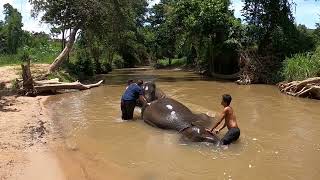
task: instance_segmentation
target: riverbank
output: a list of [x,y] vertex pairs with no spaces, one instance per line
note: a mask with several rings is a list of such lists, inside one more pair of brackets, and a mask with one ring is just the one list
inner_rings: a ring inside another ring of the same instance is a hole
[[46,177],[46,179],[58,180],[63,178],[63,173],[53,152],[49,147],[49,143],[53,142],[57,138],[54,132],[53,123],[47,110],[44,106],[47,97],[39,97],[35,98],[25,97],[7,96],[1,98],[0,103],[0,173],[0,180],[11,179],[43,179],[40,177]]
[[[0,153],[0,180],[36,180],[40,179],[53,180],[58,180],[71,179],[84,180],[93,177],[96,168],[83,166],[84,162],[91,161],[77,156],[76,149],[71,148],[65,143],[60,125],[64,123],[55,122],[50,107],[49,96],[27,97],[23,97],[17,96],[12,88],[15,80],[20,78],[21,67],[17,66],[0,67]],[[102,177],[95,177],[94,179],[116,178],[117,179],[130,179],[114,163],[106,161],[102,168],[109,171]],[[30,70],[35,74],[42,74],[48,65],[44,64],[42,65],[33,65]]]

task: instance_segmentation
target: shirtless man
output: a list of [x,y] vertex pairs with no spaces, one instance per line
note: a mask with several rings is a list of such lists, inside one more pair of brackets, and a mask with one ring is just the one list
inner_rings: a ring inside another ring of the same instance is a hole
[[[206,129],[211,133],[212,133],[214,129],[217,135],[221,130],[227,126],[228,130],[228,131],[221,141],[222,143],[222,145],[228,145],[237,140],[239,140],[238,139],[240,135],[240,130],[238,127],[235,114],[231,106],[230,106],[232,99],[232,98],[230,95],[226,94],[222,96],[222,100],[221,104],[224,108],[223,112],[221,114],[221,118],[211,130]],[[216,129],[219,125],[225,118],[224,124],[220,129]]]

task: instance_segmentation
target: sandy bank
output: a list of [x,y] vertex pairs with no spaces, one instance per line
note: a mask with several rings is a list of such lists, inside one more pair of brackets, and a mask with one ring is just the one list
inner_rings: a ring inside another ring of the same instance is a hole
[[56,180],[63,179],[63,173],[59,166],[54,153],[49,149],[48,142],[55,140],[54,133],[53,124],[48,113],[43,104],[48,97],[36,97],[38,98],[22,97],[8,96],[6,97],[2,97],[0,101],[0,179],[21,179],[25,180],[32,179],[54,179]]

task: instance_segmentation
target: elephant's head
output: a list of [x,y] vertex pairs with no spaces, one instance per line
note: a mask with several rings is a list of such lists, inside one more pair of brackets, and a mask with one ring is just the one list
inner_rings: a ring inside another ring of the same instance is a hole
[[181,131],[181,133],[183,136],[183,138],[189,140],[193,142],[207,142],[215,144],[219,144],[220,143],[220,139],[214,134],[212,134],[206,131],[204,128],[195,126],[191,126],[191,127],[185,129]]
[[142,87],[144,95],[147,101],[147,102],[151,103],[150,102],[157,100],[156,93],[156,87],[155,83],[151,82],[147,82],[145,83],[144,83]]
[[143,84],[142,88],[144,93],[144,95],[147,101],[150,103],[156,100],[163,98],[167,97],[166,96],[162,90],[156,87],[156,84],[153,82],[145,82],[147,83]]

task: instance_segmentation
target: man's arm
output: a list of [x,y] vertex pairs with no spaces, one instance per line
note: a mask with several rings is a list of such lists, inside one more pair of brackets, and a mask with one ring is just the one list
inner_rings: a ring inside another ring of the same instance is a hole
[[[226,115],[227,109],[223,109],[225,110],[221,113],[220,119],[216,124],[210,131],[212,132],[218,125],[219,127],[219,125],[224,119]],[[226,124],[225,122],[224,127]]]
[[227,126],[227,123],[225,121],[224,124],[220,129],[219,128],[217,132],[219,132]]
[[143,94],[142,88],[140,86],[137,90],[137,92],[139,95],[139,99],[141,102],[142,103],[144,104],[142,105],[149,105]]
[[144,105],[148,104],[148,103],[144,96],[143,95],[139,95],[139,99]]

